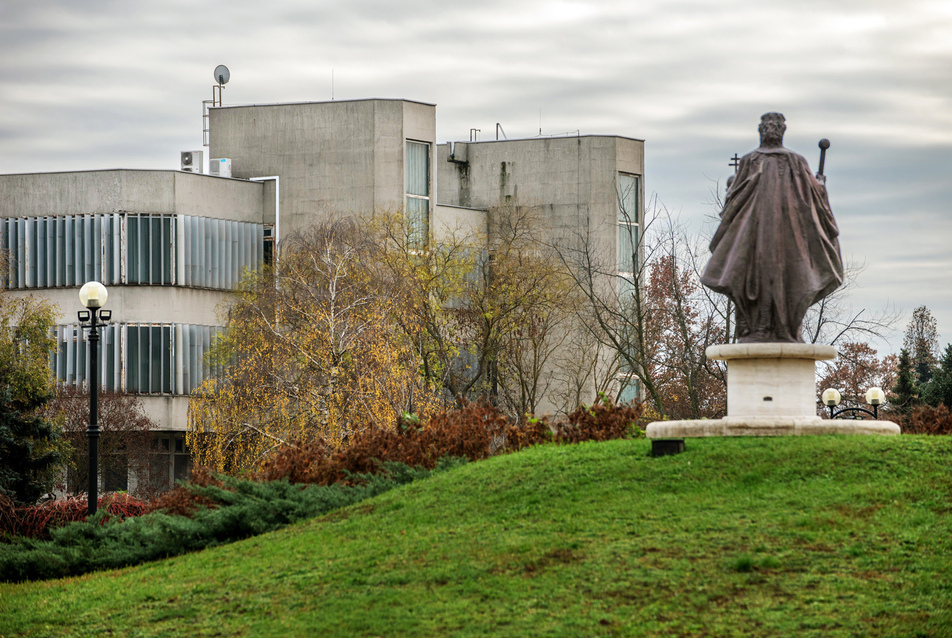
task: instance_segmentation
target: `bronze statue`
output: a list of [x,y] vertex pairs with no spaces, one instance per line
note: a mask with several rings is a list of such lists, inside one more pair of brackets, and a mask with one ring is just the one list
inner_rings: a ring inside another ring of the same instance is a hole
[[759,127],[761,147],[741,158],[735,176],[730,180],[719,227],[710,245],[712,255],[701,278],[704,285],[731,298],[736,306],[736,338],[740,343],[802,342],[801,326],[808,308],[840,286],[843,280],[843,268],[838,239],[838,229],[830,209],[821,169],[816,178],[812,175],[805,158],[781,146],[786,121],[781,113],[764,114]]

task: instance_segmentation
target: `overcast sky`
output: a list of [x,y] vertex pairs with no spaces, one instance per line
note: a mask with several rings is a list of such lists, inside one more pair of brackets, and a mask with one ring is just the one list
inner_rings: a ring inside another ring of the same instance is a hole
[[804,155],[816,171],[819,138],[831,139],[825,170],[844,257],[868,264],[851,301],[856,311],[892,305],[906,313],[883,351],[899,349],[902,331],[915,306],[927,305],[938,320],[942,346],[952,340],[952,4],[948,0],[654,1],[492,1],[455,3],[426,0],[172,1],[0,0],[0,173],[116,168],[179,168],[179,151],[201,148],[201,100],[211,98],[212,71],[219,63],[230,67],[231,79],[224,92],[225,104],[389,97],[437,103],[437,141],[468,139],[470,128],[479,128],[483,139],[493,139],[497,121],[510,139],[563,133],[614,134],[646,140],[646,191],[699,230],[714,211],[712,190],[730,175],[729,157],[755,149],[760,114],[780,110],[787,118],[786,146]]

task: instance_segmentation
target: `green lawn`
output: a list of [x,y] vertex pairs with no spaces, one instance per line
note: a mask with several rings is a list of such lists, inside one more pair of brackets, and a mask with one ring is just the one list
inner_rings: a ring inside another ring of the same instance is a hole
[[257,538],[140,567],[59,581],[0,585],[0,636],[712,636],[952,636],[952,437],[809,437],[688,440],[684,455],[651,459],[649,441],[635,440],[561,447],[546,446],[473,464],[395,490],[346,510]]

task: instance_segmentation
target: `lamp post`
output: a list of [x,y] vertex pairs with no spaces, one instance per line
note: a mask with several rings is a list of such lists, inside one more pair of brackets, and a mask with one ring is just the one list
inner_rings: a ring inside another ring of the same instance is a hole
[[78,318],[82,326],[90,326],[88,339],[90,350],[89,375],[90,399],[89,422],[87,433],[89,451],[88,464],[88,503],[87,516],[95,515],[98,505],[98,453],[100,432],[98,425],[98,343],[99,339],[97,319],[101,324],[111,319],[111,311],[102,309],[108,297],[108,291],[104,285],[93,280],[83,285],[79,293],[80,301],[88,310],[78,312]]
[[821,398],[822,402],[829,408],[830,414],[830,418],[834,419],[845,413],[849,412],[855,415],[851,418],[857,418],[855,413],[862,413],[870,415],[875,419],[878,419],[878,407],[885,402],[885,394],[879,387],[872,387],[866,392],[865,397],[866,402],[873,407],[872,411],[864,408],[856,407],[850,407],[844,408],[838,411],[834,410],[841,400],[841,394],[835,389],[828,389],[823,392]]

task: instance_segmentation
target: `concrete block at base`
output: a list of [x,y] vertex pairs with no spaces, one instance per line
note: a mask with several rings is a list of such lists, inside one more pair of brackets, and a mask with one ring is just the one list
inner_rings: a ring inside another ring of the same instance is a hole
[[774,417],[727,417],[717,420],[694,420],[654,422],[649,424],[646,430],[646,437],[650,439],[666,439],[729,436],[788,436],[834,434],[895,435],[901,434],[899,426],[889,421],[865,420],[822,419],[818,417],[778,416]]
[[814,418],[816,414],[816,386],[815,361],[836,358],[836,349],[830,346],[800,343],[753,343],[749,344],[724,344],[707,347],[707,358],[727,361],[727,412],[729,417],[752,418]]
[[679,454],[683,452],[685,448],[685,443],[683,439],[654,439],[652,442],[652,456],[656,457]]

